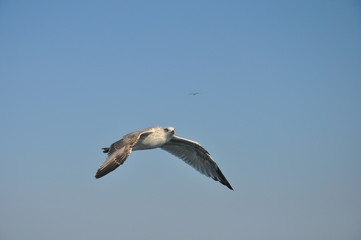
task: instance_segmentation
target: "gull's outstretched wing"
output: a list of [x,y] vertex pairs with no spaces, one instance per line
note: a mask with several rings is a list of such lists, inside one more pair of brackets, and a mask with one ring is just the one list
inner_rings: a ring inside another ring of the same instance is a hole
[[221,183],[226,186],[230,189],[233,190],[233,189],[219,168],[216,163],[211,157],[209,153],[198,143],[194,141],[176,136],[172,136],[174,137],[167,143],[160,148],[178,157],[201,173]]
[[127,158],[131,152],[133,150],[132,149],[129,144],[125,144],[124,146],[117,150],[113,153],[109,155],[102,165],[99,168],[96,173],[95,178],[99,178],[105,175],[114,170],[119,166],[124,163]]
[[105,175],[114,170],[118,167],[123,164],[132,151],[133,146],[137,143],[141,135],[148,134],[152,133],[152,131],[137,131],[135,132],[134,132],[124,136],[123,138],[118,141],[114,143],[108,148],[103,148],[103,152],[108,153],[108,157],[107,158],[99,168],[96,173],[95,178],[99,178]]

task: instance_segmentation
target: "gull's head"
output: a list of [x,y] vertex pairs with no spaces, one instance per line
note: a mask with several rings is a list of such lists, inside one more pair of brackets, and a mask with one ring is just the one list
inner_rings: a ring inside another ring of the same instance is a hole
[[163,127],[163,129],[166,135],[169,140],[172,138],[175,133],[175,128],[173,127]]

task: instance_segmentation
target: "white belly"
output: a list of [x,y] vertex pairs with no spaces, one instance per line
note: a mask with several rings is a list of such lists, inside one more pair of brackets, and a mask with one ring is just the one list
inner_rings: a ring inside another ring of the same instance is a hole
[[140,138],[137,143],[133,148],[134,152],[136,150],[151,149],[160,147],[165,144],[168,140],[164,135],[152,134],[149,135],[143,138]]

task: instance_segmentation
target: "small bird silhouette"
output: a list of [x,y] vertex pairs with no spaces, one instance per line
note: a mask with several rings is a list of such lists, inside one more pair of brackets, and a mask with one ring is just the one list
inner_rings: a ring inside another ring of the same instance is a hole
[[194,96],[195,96],[201,93],[197,92],[192,92],[188,94]]

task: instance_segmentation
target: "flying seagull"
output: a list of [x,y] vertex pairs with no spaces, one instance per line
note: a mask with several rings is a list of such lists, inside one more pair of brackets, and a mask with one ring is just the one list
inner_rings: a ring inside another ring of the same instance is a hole
[[107,148],[103,148],[103,152],[108,154],[108,156],[104,162],[97,171],[95,178],[99,178],[109,173],[118,167],[123,164],[132,151],[160,148],[178,157],[201,173],[217,181],[218,181],[232,190],[233,189],[215,162],[207,151],[198,143],[194,141],[180,137],[175,135],[175,127],[161,127],[157,126],[148,128],[142,131],[136,131],[128,134],[118,141],[112,144]]
[[188,94],[194,96],[195,96],[201,93],[197,92],[192,92]]

